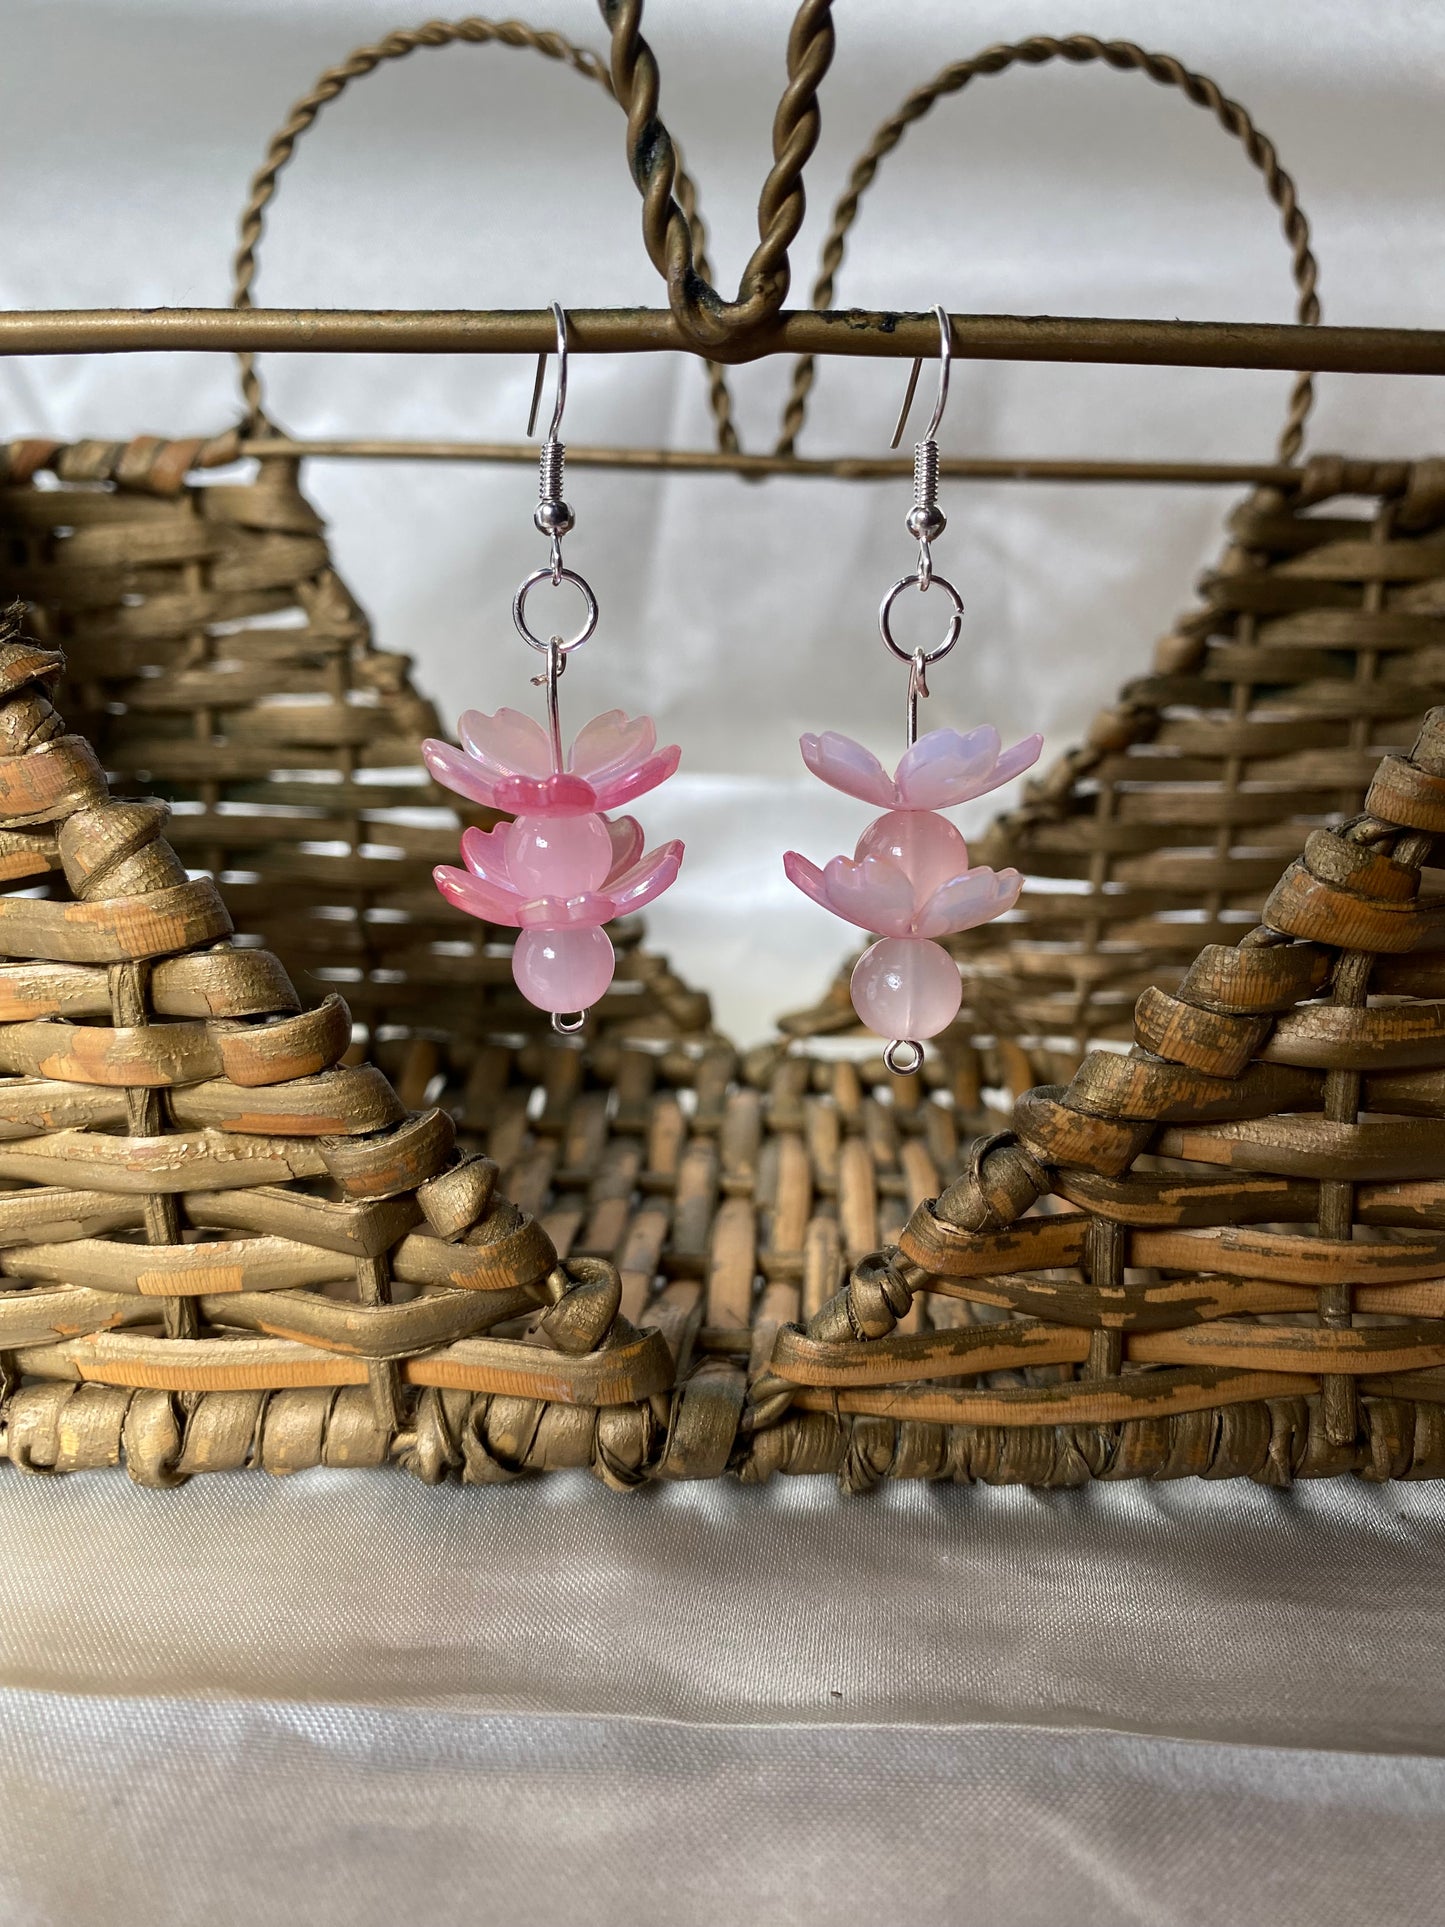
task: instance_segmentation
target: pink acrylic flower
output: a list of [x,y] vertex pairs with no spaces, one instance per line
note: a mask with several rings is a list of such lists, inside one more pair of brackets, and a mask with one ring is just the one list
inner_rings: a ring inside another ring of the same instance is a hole
[[969,867],[967,847],[961,833],[943,817],[901,810],[881,817],[862,833],[853,859],[837,856],[822,869],[795,851],[786,853],[783,864],[790,881],[824,908],[865,930],[885,937],[930,939],[972,928],[999,916],[1014,905],[1023,884],[1020,874],[1011,868],[996,872],[986,866]]
[[1043,737],[1035,733],[1001,753],[999,734],[991,725],[983,725],[964,733],[944,727],[924,734],[906,751],[891,779],[875,755],[856,742],[836,732],[801,736],[800,746],[807,768],[824,782],[845,793],[891,811],[926,811],[952,807],[994,790],[1034,765],[1042,749]]
[[554,768],[549,734],[535,719],[505,707],[492,716],[472,709],[460,718],[461,751],[431,738],[422,744],[424,760],[433,777],[444,786],[484,806],[518,815],[550,816],[588,813],[619,807],[659,785],[676,770],[681,752],[676,745],[657,750],[655,726],[649,717],[630,718],[617,709],[590,720],[578,734],[561,770]]
[[649,904],[675,881],[683,854],[683,843],[676,839],[643,856],[643,831],[632,817],[611,821],[595,813],[575,816],[526,815],[488,832],[469,827],[460,839],[466,870],[442,865],[432,872],[440,892],[465,913],[493,923],[525,929],[594,928]]

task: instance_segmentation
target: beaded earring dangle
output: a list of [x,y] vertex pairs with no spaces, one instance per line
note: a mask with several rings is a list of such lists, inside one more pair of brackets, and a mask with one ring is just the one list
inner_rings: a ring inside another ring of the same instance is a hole
[[[980,925],[1012,909],[1023,883],[1018,872],[970,865],[964,837],[940,812],[994,790],[1035,764],[1043,741],[1037,733],[1002,751],[998,731],[985,724],[963,733],[946,727],[918,735],[918,701],[929,698],[928,670],[951,651],[961,635],[964,606],[956,586],[932,570],[931,544],[947,526],[937,502],[938,452],[936,439],[947,397],[953,344],[948,312],[939,306],[939,387],[933,417],[914,451],[914,501],[905,524],[920,546],[917,569],[894,584],[879,606],[879,631],[890,652],[908,665],[907,748],[892,777],[869,749],[833,731],[800,737],[803,762],[824,783],[886,811],[863,831],[852,858],[836,856],[821,869],[794,850],[784,856],[785,873],[799,889],[833,914],[879,937],[855,965],[850,984],[853,1007],[865,1027],[891,1040],[884,1054],[890,1071],[916,1072],[923,1061],[922,1041],[946,1029],[962,1005],[962,982],[956,963],[936,939]],[[899,595],[914,586],[922,595],[937,588],[950,606],[949,626],[942,642],[908,651],[893,636],[890,617]],[[913,401],[922,363],[916,359],[891,446],[897,447]]]
[[[422,746],[426,766],[437,782],[475,803],[512,816],[490,831],[469,827],[460,838],[464,868],[437,866],[432,874],[442,895],[470,916],[520,930],[511,959],[514,982],[529,1002],[550,1015],[555,1031],[575,1032],[612,982],[616,958],[604,924],[653,901],[676,880],[684,845],[675,839],[644,855],[642,830],[634,818],[605,814],[654,788],[675,772],[681,755],[677,745],[658,749],[653,720],[614,709],[587,722],[564,755],[559,709],[559,684],[571,654],[593,636],[600,612],[587,580],[563,564],[561,543],[576,521],[562,494],[565,450],[559,436],[567,389],[567,321],[555,302],[557,377],[553,415],[541,453],[536,528],[551,541],[549,561],[526,576],[512,598],[513,623],[524,641],[546,657],[545,670],[531,681],[546,691],[547,727],[517,710],[466,711],[458,721],[462,750],[430,738]],[[570,585],[584,599],[583,625],[570,639],[535,634],[527,620],[527,599],[542,585]],[[548,353],[539,356],[527,434],[534,429]]]

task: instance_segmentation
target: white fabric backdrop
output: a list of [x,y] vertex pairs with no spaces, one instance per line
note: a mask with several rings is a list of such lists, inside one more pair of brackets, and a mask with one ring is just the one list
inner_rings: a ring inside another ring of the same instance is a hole
[[[320,1474],[202,1480],[178,1495],[135,1494],[120,1476],[4,1483],[8,1530],[0,1577],[0,1914],[18,1923],[597,1921],[1235,1922],[1419,1922],[1442,1918],[1441,1501],[1434,1490],[1109,1489],[1070,1495],[896,1491],[843,1505],[823,1482],[612,1496],[577,1478],[483,1494]],[[687,757],[648,818],[690,839],[689,867],[653,928],[744,1037],[822,985],[844,940],[780,880],[785,842],[825,855],[857,830],[856,812],[795,778],[797,731],[830,724],[891,744],[902,693],[871,632],[878,592],[907,565],[906,489],[577,475],[572,553],[604,597],[604,629],[566,688],[574,717],[616,702],[650,705]],[[845,302],[1003,310],[1285,318],[1291,299],[1276,218],[1240,153],[1197,109],[1133,76],[1049,70],[980,83],[910,136],[866,205],[840,288]],[[244,183],[289,102],[348,47],[400,23],[393,0],[6,0],[3,305],[220,302]],[[285,180],[258,287],[262,301],[383,305],[656,302],[614,107],[530,56],[453,49],[393,67],[329,110]],[[831,196],[878,117],[943,60],[1034,30],[1134,36],[1216,74],[1277,140],[1317,229],[1327,320],[1437,324],[1445,288],[1438,196],[1445,13],[1428,5],[1105,0],[1059,18],[994,0],[845,0],[794,298],[804,299]],[[968,647],[937,685],[939,714],[1067,739],[1145,654],[1214,547],[1226,500],[1216,492],[953,486],[941,557],[970,600]],[[445,706],[518,700],[526,673],[506,603],[537,550],[523,472],[331,463],[307,478],[383,642],[412,652]],[[991,366],[960,369],[944,440],[955,451],[1238,456],[1270,450],[1286,387],[1278,376]],[[783,0],[656,0],[647,27],[664,65],[663,109],[698,175],[725,284],[747,254],[789,11]],[[519,436],[531,371],[523,364],[295,359],[271,368],[275,416],[299,434]],[[234,385],[218,360],[156,357],[5,365],[0,406],[6,434],[196,433],[233,419]],[[709,422],[694,366],[621,359],[575,364],[570,438],[702,445]],[[1329,379],[1312,445],[1387,456],[1440,450],[1439,384]],[[822,370],[806,449],[881,451],[904,369],[843,363]],[[771,366],[735,378],[746,445],[767,446],[787,374]],[[551,0],[548,22],[599,45],[587,0]],[[750,902],[746,949],[723,913]]]
[[0,1574],[0,1917],[17,1923],[426,1927],[698,1927],[731,1922],[1087,1927],[1097,1923],[1421,1927],[1445,1917],[1441,1507],[1430,1488],[1175,1486],[1049,1494],[903,1487],[844,1505],[816,1478],[761,1492],[709,1485],[613,1496],[580,1474],[525,1488],[425,1490],[398,1474],[306,1474],[279,1484],[255,1473],[202,1478],[177,1494],[132,1494],[107,1474],[7,1483],[6,1555]]

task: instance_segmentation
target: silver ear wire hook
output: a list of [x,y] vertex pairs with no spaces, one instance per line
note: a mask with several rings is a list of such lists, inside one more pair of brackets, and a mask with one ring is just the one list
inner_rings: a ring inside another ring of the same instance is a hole
[[[575,517],[563,497],[565,446],[559,437],[567,395],[568,356],[566,314],[560,303],[550,303],[556,329],[557,378],[552,416],[539,460],[539,502],[534,514],[534,525],[551,540],[550,567],[553,585],[559,586],[564,576],[560,539],[575,526]],[[539,354],[528,422],[528,436],[534,431],[548,354],[546,349]]]
[[[922,440],[928,443],[936,438],[947,402],[953,349],[950,317],[945,307],[941,304],[932,309],[940,329],[939,366],[939,381],[933,414]],[[914,359],[904,399],[890,445],[893,450],[899,447],[919,381],[924,358],[920,356]]]
[[[554,301],[549,304],[556,326],[556,352],[558,371],[553,412],[547,436],[547,441],[557,441],[566,403],[568,365],[566,316],[561,304]],[[534,432],[543,382],[549,351],[544,349],[538,356],[536,372],[527,426],[527,434],[530,439]]]
[[[953,648],[961,632],[964,609],[962,598],[952,583],[934,574],[930,543],[946,530],[947,520],[937,503],[938,455],[936,436],[947,403],[952,357],[951,321],[947,309],[940,304],[932,310],[939,327],[939,375],[934,410],[924,435],[914,448],[914,499],[905,524],[920,546],[916,571],[900,579],[884,598],[879,611],[880,635],[890,650],[910,667],[908,722],[910,746],[917,738],[919,702],[928,695],[926,669]],[[907,650],[892,635],[890,616],[898,596],[910,587],[924,593],[937,585],[951,606],[948,629],[942,642],[927,649]],[[912,405],[924,359],[916,357],[891,445],[897,448]]]
[[[946,529],[946,518],[937,505],[938,455],[936,436],[947,403],[952,354],[951,322],[946,309],[940,304],[933,311],[939,327],[939,378],[934,410],[924,435],[914,448],[914,501],[905,524],[919,542],[918,587],[925,592],[933,581],[931,542]],[[908,388],[891,445],[897,448],[916,389],[922,364],[922,356],[914,360]]]
[[[512,607],[514,624],[524,641],[547,657],[545,671],[533,680],[535,685],[546,687],[552,760],[555,769],[563,766],[557,687],[571,651],[589,640],[598,622],[598,608],[594,592],[584,578],[563,564],[561,540],[576,525],[573,512],[562,496],[566,447],[559,437],[567,395],[568,356],[566,314],[560,303],[549,303],[556,327],[557,374],[552,417],[539,456],[539,501],[534,512],[534,526],[550,540],[549,564],[531,572],[517,588]],[[582,626],[571,638],[534,632],[527,620],[527,602],[533,591],[545,583],[556,589],[566,582],[579,592],[585,605]],[[539,354],[528,422],[529,437],[534,430],[549,351]]]

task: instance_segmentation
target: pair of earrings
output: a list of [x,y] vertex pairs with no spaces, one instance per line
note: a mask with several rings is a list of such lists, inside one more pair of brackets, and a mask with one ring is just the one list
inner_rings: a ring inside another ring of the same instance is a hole
[[[566,317],[555,302],[557,387],[551,423],[542,451],[535,525],[550,541],[549,562],[524,578],[513,599],[513,622],[522,638],[547,660],[534,685],[545,688],[547,727],[512,709],[465,712],[459,723],[462,751],[432,739],[422,745],[427,767],[438,782],[469,800],[513,817],[492,831],[467,828],[460,843],[465,869],[439,865],[433,875],[442,894],[470,916],[519,929],[512,969],[519,990],[563,1032],[575,1031],[611,983],[616,960],[604,924],[657,898],[675,881],[684,851],[678,840],[646,853],[636,820],[607,814],[660,785],[679,765],[678,747],[657,748],[653,721],[614,710],[587,723],[564,755],[558,688],[571,653],[594,634],[599,610],[590,584],[563,563],[561,544],[575,520],[562,495],[565,449],[559,437],[567,383]],[[940,306],[939,390],[930,425],[914,451],[914,500],[906,525],[919,544],[917,568],[894,583],[879,606],[879,631],[890,652],[908,666],[907,748],[892,777],[869,750],[834,731],[800,738],[804,763],[820,780],[885,812],[863,831],[852,858],[836,856],[821,869],[795,851],[783,858],[788,879],[821,906],[878,938],[853,969],[851,995],[861,1022],[890,1041],[884,1059],[896,1073],[919,1069],[923,1042],[946,1028],[961,1007],[962,985],[957,966],[937,939],[987,922],[1012,908],[1023,882],[1017,872],[970,865],[964,837],[940,812],[996,789],[1035,763],[1043,742],[1034,734],[1004,752],[993,727],[918,733],[918,702],[929,697],[928,670],[952,650],[961,633],[965,605],[953,583],[933,572],[931,544],[947,525],[937,502],[937,435],[947,397],[952,345],[948,314]],[[940,589],[950,609],[947,633],[933,648],[904,649],[893,635],[890,617],[900,594]],[[584,599],[584,622],[571,638],[537,635],[527,621],[527,599],[542,584],[570,584]],[[892,444],[898,446],[921,372],[916,359]],[[540,355],[527,432],[533,431],[547,356]]]

